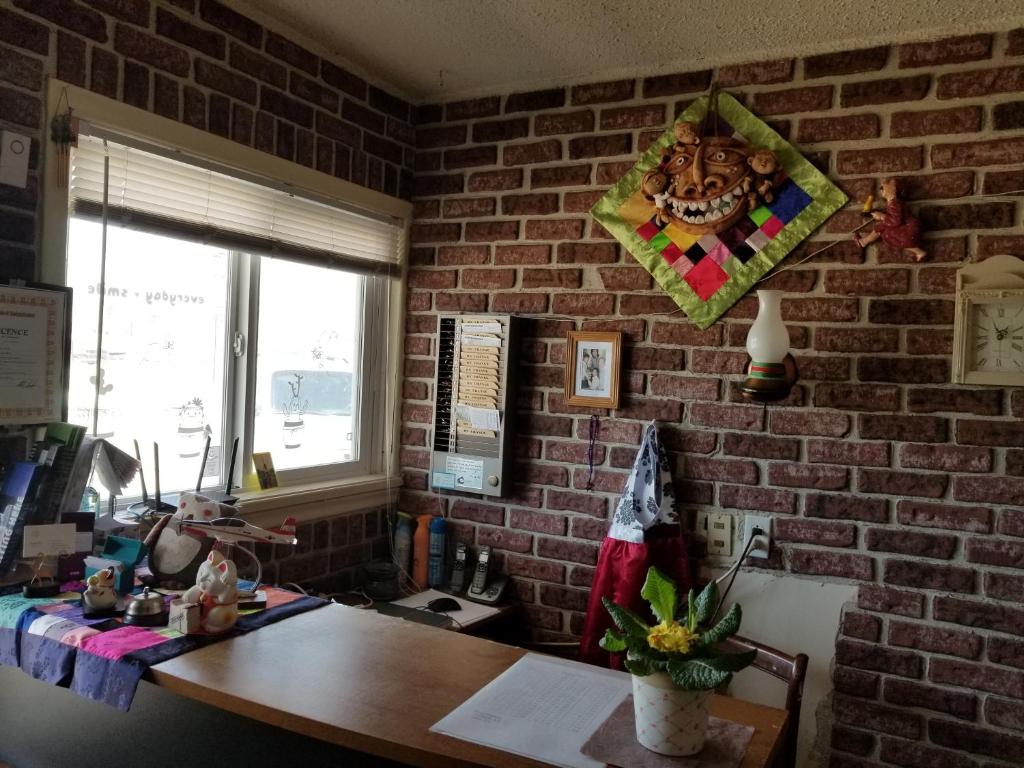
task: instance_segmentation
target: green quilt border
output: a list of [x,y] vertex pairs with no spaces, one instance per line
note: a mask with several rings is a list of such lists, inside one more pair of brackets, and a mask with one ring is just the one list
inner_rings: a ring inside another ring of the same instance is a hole
[[[725,120],[755,145],[771,149],[777,154],[790,177],[812,197],[812,202],[796,217],[762,250],[737,270],[731,279],[705,303],[633,228],[616,213],[621,204],[636,192],[646,171],[657,166],[664,150],[676,141],[672,129],[666,130],[631,169],[589,211],[653,276],[659,284],[687,314],[691,321],[701,329],[709,327],[762,277],[837,210],[847,203],[848,197],[814,166],[791,144],[727,93],[719,93],[717,110]],[[693,102],[676,120],[700,123],[706,112],[709,96],[702,96]]]

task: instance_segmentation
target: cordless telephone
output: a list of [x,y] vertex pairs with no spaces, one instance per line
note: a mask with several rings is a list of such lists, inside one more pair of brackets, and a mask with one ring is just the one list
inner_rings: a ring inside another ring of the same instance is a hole
[[505,577],[500,577],[488,583],[489,564],[491,553],[491,546],[482,546],[479,552],[472,582],[466,594],[466,599],[480,603],[493,605],[499,601],[508,581]]
[[457,544],[451,576],[449,584],[449,591],[453,593],[458,593],[462,591],[465,585],[467,550],[465,543]]

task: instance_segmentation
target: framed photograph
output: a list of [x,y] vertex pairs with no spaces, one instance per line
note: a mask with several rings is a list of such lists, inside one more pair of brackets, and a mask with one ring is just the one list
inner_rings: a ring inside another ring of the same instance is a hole
[[570,331],[567,338],[565,388],[565,399],[567,404],[573,405],[615,409],[619,403],[621,356],[621,332],[604,332]]
[[270,452],[253,452],[253,460],[259,485],[261,489],[266,489],[278,487],[278,481]]

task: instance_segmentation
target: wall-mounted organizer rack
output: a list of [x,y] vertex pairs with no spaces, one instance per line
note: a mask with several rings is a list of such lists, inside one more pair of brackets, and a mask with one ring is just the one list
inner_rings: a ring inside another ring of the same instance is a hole
[[508,315],[475,315],[469,316],[441,314],[438,321],[438,363],[436,372],[433,446],[430,477],[432,488],[468,491],[493,496],[503,496],[511,442],[511,431],[507,422],[514,396],[514,369],[510,364],[511,351],[518,347],[518,318]]

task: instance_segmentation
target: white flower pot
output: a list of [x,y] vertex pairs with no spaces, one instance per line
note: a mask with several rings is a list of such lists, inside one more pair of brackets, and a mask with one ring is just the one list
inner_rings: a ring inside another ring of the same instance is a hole
[[703,748],[706,735],[712,691],[691,691],[677,688],[667,674],[659,672],[650,676],[632,676],[636,734],[641,745],[657,753],[672,756],[687,756],[696,754]]

